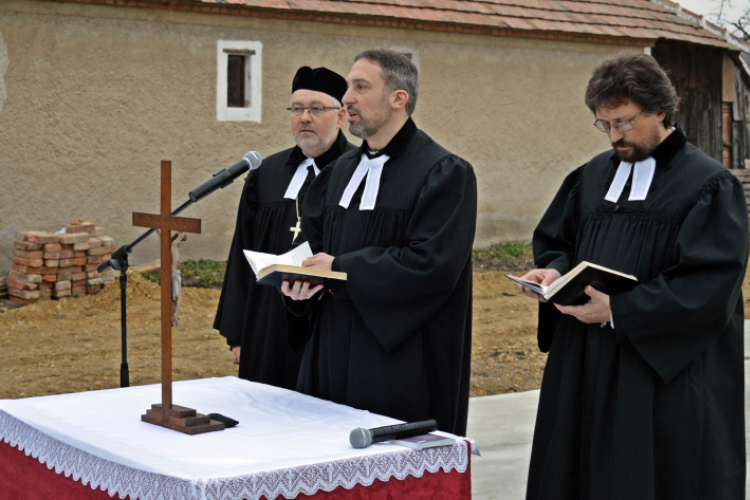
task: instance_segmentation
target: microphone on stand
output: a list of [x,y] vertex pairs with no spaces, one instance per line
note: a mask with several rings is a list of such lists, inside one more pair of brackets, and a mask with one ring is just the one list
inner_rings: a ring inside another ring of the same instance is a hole
[[257,151],[248,151],[240,161],[229,167],[216,172],[211,179],[189,193],[189,197],[192,203],[197,202],[217,189],[222,189],[231,184],[235,179],[243,174],[248,170],[253,170],[259,167],[262,162],[262,157]]
[[359,428],[354,429],[350,434],[350,444],[355,448],[364,448],[372,444],[409,437],[416,436],[437,430],[437,423],[434,419],[410,423],[399,424],[371,429]]

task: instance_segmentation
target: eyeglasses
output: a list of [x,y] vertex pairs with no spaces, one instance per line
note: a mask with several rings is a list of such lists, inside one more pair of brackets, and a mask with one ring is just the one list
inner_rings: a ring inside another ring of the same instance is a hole
[[334,109],[335,110],[341,109],[340,107],[336,107],[332,106],[328,107],[320,107],[316,106],[314,107],[295,107],[285,108],[294,116],[302,116],[305,110],[309,110],[309,113],[313,116],[321,116],[328,110]]
[[610,125],[609,123],[596,120],[593,125],[600,131],[605,133],[609,133],[612,128],[619,132],[625,132],[629,131],[633,129],[633,124],[638,118],[645,110],[642,110],[636,117],[629,121],[616,122],[614,125]]

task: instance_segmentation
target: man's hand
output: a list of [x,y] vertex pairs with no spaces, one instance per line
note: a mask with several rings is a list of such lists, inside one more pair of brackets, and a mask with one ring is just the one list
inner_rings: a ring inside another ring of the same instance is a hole
[[307,300],[314,296],[318,292],[323,289],[323,284],[320,284],[311,289],[309,282],[295,281],[293,286],[290,285],[288,280],[283,280],[281,286],[281,290],[284,295],[296,301],[301,300]]
[[240,356],[241,348],[242,347],[238,346],[232,349],[231,354],[231,362],[235,365],[239,365],[240,361]]
[[585,293],[591,297],[590,301],[583,305],[577,306],[563,306],[555,304],[555,307],[564,314],[572,315],[581,322],[588,324],[606,323],[610,321],[610,299],[609,295],[603,293],[588,285],[585,289]]
[[308,258],[302,262],[302,267],[306,267],[324,270],[331,271],[332,266],[333,256],[323,253],[318,253],[313,256]]
[[[535,269],[523,276],[522,279],[539,283],[545,286],[548,286],[562,276],[556,269]],[[519,291],[529,297],[542,302],[546,302],[546,300],[540,295],[518,283],[517,287]]]

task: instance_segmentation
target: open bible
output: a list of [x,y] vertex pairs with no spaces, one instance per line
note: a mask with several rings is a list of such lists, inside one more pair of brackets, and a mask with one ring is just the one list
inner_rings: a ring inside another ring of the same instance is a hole
[[313,255],[309,243],[305,243],[282,255],[275,255],[247,250],[243,251],[256,277],[256,283],[263,285],[279,286],[283,280],[288,280],[292,285],[296,280],[309,282],[312,286],[332,280],[346,280],[346,273],[302,267],[301,264],[304,260]]
[[562,305],[578,305],[586,303],[590,298],[583,290],[589,285],[598,290],[609,295],[613,295],[631,290],[638,284],[637,278],[631,275],[627,275],[609,268],[583,261],[566,274],[547,286],[511,275],[505,276],[540,295],[547,301]]

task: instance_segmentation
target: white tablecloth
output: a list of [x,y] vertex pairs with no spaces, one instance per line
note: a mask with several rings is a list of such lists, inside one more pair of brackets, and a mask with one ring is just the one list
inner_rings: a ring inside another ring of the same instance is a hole
[[160,385],[145,386],[14,400],[0,400],[0,439],[38,459],[51,469],[124,498],[127,494],[145,500],[219,499],[273,497],[293,498],[302,493],[311,495],[318,491],[330,491],[340,486],[350,489],[357,484],[370,485],[375,480],[402,479],[408,475],[421,477],[423,473],[467,469],[469,448],[461,439],[456,445],[417,452],[393,445],[381,444],[358,450],[350,447],[349,432],[356,427],[370,428],[397,423],[394,419],[351,408],[286,390],[229,377],[176,382],[173,387],[173,404],[194,408],[200,413],[221,413],[241,422],[236,428],[192,436],[140,422],[140,416],[153,404],[161,401]]

